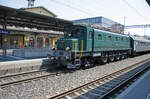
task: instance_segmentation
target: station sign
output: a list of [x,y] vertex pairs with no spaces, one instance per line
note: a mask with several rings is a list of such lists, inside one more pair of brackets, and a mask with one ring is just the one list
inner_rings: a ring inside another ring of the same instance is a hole
[[5,34],[10,34],[10,31],[6,30],[0,30],[0,33]]

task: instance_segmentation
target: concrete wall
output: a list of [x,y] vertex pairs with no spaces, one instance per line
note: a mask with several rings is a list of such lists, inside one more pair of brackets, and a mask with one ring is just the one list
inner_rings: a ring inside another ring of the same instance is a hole
[[48,53],[52,53],[51,52],[50,48],[32,48],[28,49],[14,49],[13,52],[13,56],[25,58],[31,58],[42,57],[46,57]]

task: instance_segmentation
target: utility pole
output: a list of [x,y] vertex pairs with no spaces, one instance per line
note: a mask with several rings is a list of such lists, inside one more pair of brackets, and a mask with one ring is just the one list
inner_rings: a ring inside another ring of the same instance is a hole
[[125,28],[126,22],[125,24],[126,20],[126,17],[124,15],[124,25],[123,34],[125,34]]
[[146,27],[144,27],[144,36],[146,36]]

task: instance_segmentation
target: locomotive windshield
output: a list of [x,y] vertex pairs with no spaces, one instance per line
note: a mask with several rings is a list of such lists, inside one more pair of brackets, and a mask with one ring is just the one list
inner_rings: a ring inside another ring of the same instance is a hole
[[81,27],[75,27],[75,26],[67,30],[67,33],[66,31],[65,36],[70,37],[76,37],[80,36],[81,33],[84,33],[85,30]]

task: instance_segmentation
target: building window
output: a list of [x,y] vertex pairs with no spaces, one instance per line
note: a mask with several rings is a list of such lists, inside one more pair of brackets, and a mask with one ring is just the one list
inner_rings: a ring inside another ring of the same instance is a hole
[[111,36],[108,36],[108,40],[112,40]]
[[102,40],[102,35],[100,33],[98,36],[98,40]]
[[31,37],[29,39],[29,47],[34,47],[34,39],[35,38]]
[[49,45],[49,38],[46,38],[45,41],[45,46],[48,47]]
[[37,48],[42,48],[43,46],[43,38],[42,37],[38,37],[37,40]]
[[19,47],[18,42],[18,37],[16,36],[12,36],[10,39],[10,48],[18,48]]

